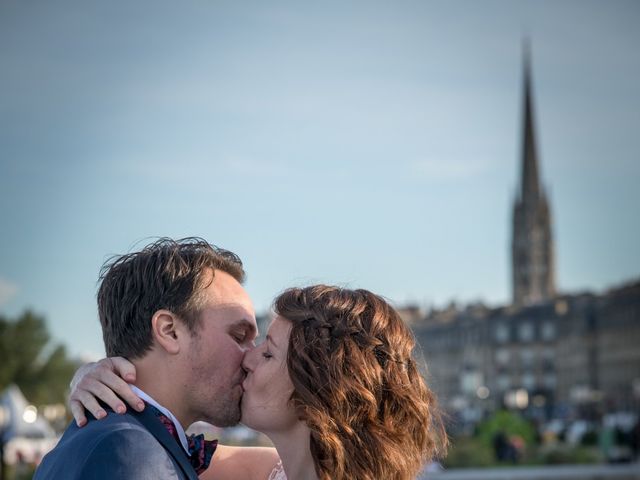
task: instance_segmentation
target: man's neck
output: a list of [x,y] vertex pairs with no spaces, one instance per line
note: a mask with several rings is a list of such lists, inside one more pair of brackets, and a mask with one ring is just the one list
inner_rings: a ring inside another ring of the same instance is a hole
[[151,397],[162,406],[170,411],[185,430],[193,422],[186,413],[184,408],[180,399],[180,387],[179,383],[174,381],[176,377],[168,371],[164,374],[158,374],[157,363],[154,369],[147,364],[152,362],[138,361],[140,362],[133,362],[136,368],[136,380],[134,385]]
[[135,394],[142,398],[147,403],[152,406],[157,410],[165,417],[169,419],[174,426],[174,431],[179,441],[186,453],[189,453],[189,448],[187,439],[184,428],[177,418],[173,414],[170,410],[161,404],[153,397],[138,387],[133,384],[132,388]]

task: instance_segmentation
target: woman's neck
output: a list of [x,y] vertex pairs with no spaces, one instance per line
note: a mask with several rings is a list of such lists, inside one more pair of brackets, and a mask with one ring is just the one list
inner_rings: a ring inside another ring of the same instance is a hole
[[276,448],[282,462],[283,468],[288,479],[303,480],[318,480],[318,476],[315,469],[315,465],[310,448],[310,430],[306,425],[301,422],[293,428],[295,429],[274,433],[267,433]]

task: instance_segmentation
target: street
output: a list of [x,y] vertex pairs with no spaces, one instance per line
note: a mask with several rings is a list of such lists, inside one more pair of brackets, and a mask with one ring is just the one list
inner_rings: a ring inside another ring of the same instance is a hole
[[423,474],[418,480],[566,480],[614,480],[640,480],[640,463],[619,465],[570,465],[554,466],[507,468],[465,469],[458,469],[434,473]]

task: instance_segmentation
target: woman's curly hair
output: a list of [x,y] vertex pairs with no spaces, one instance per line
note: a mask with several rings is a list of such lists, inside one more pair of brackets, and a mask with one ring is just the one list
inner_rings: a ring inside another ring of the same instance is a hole
[[382,298],[366,290],[351,290],[322,284],[305,288],[291,288],[279,295],[274,302],[275,313],[292,323],[288,349],[287,366],[294,388],[291,400],[292,405],[311,430],[311,451],[319,479],[402,480],[415,478],[424,464],[445,451],[447,440],[434,393],[427,387],[412,356],[415,345],[414,336],[395,310]]

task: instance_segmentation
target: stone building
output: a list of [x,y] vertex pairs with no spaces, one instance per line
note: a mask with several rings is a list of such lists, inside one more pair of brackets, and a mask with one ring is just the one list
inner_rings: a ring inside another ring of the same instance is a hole
[[512,305],[490,309],[479,305],[453,310],[432,311],[413,328],[428,366],[428,379],[447,410],[461,413],[463,421],[474,422],[488,412],[504,407],[522,409],[529,416],[542,419],[571,416],[592,417],[605,412],[624,410],[640,411],[640,280],[598,295],[587,293],[558,296],[551,300],[524,307]]
[[460,308],[453,305],[441,310],[433,310],[418,320],[412,318],[412,327],[422,348],[428,368],[428,378],[445,408],[460,417],[463,423],[473,423],[489,411],[504,407],[519,409],[531,417],[543,419],[576,415],[588,417],[619,410],[640,411],[640,281],[635,281],[600,294],[584,293],[558,295],[555,290],[550,206],[539,180],[534,125],[530,55],[525,51],[521,187],[514,205],[512,251],[513,304],[490,309],[480,304]]

